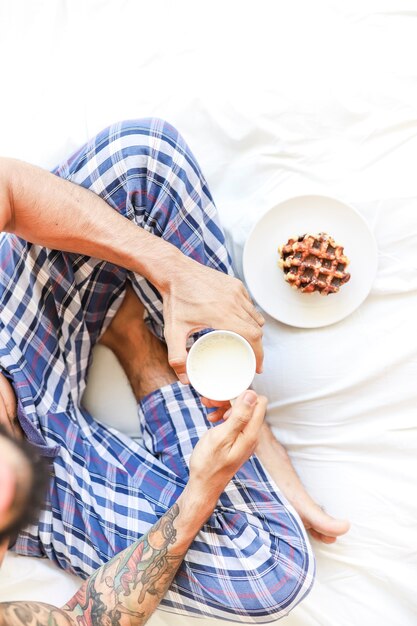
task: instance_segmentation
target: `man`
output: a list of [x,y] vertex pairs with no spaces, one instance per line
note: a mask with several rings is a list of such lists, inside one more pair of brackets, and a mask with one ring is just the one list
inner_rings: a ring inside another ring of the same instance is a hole
[[[305,493],[279,443],[262,423],[266,400],[249,391],[226,416],[226,407],[217,407],[213,421],[224,416],[228,419],[208,431],[207,414],[198,397],[187,384],[185,365],[187,337],[207,327],[232,329],[249,339],[256,353],[258,372],[262,367],[262,316],[257,312],[241,282],[234,278],[213,202],[195,159],[179,134],[165,122],[153,119],[120,123],[106,129],[51,174],[29,165],[3,158],[0,165],[0,225],[5,232],[0,245],[0,362],[2,366],[0,415],[8,429],[30,441],[31,449],[15,443],[4,430],[0,434],[0,527],[5,551],[11,532],[14,551],[46,557],[88,580],[62,613],[41,605],[4,605],[2,618],[11,624],[54,619],[83,624],[143,623],[161,599],[161,606],[174,611],[262,623],[287,613],[306,594],[312,583],[313,557],[299,516],[283,498],[274,481],[294,503],[304,523],[318,539],[331,542],[349,526],[326,515]],[[96,423],[81,405],[92,347],[99,339],[113,349],[127,372],[137,399],[141,445]],[[41,455],[53,464],[44,506],[35,522],[23,529],[33,485]]]

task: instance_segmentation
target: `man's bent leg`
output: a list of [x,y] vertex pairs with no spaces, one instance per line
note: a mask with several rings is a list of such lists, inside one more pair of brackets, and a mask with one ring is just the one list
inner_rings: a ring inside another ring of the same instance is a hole
[[[287,614],[309,592],[314,576],[314,557],[303,525],[298,515],[275,485],[271,484],[256,457],[251,457],[237,473],[223,493],[213,514],[196,537],[163,604],[184,612],[184,605],[200,614],[242,621],[257,622],[272,621]],[[189,459],[194,447],[209,426],[205,410],[198,396],[190,387],[175,383],[152,393],[140,402],[139,413],[146,449],[173,472],[187,480]]]
[[[231,261],[225,246],[225,241],[213,200],[203,175],[189,147],[175,128],[165,121],[155,118],[122,121],[105,129],[69,159],[56,169],[55,173],[89,189],[101,196],[109,205],[142,228],[166,240],[194,260],[225,273],[232,273]],[[144,303],[155,333],[163,339],[163,317],[161,297],[155,288],[143,277],[130,273],[130,278],[134,289]],[[104,326],[108,323],[121,302],[122,293],[118,291],[112,298]],[[96,270],[87,269],[96,284],[100,282],[100,264],[95,260]],[[80,271],[82,287],[86,293],[90,285],[83,275],[87,272],[81,266]],[[93,344],[103,329],[99,326],[93,340]]]

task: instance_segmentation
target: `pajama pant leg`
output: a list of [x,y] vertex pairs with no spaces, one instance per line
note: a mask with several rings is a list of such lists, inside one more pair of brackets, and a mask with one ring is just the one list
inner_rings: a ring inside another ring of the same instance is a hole
[[[196,161],[186,142],[172,126],[162,120],[151,118],[139,120],[125,121],[105,129],[72,157],[56,169],[55,173],[91,190],[100,196],[117,211],[147,231],[166,240],[192,259],[220,271],[233,274],[232,266],[214,203],[206,182]],[[153,285],[139,275],[129,272],[129,277],[134,289],[146,306],[153,331],[163,339],[163,325],[162,302],[160,295]],[[108,320],[117,306],[116,301],[107,316]]]
[[[310,589],[314,574],[314,559],[301,520],[276,487],[268,479],[258,459],[253,455],[235,475],[220,497],[215,510],[192,544],[171,588],[162,605],[180,610],[185,598],[189,610],[201,611],[201,603],[207,605],[204,614],[248,622],[264,622],[284,616],[297,604]],[[158,390],[142,400],[139,406],[139,415],[145,448],[166,467],[187,481],[189,473],[189,459],[196,444],[209,427],[204,409],[197,394],[190,388],[178,382]]]
[[[18,539],[17,552],[34,553],[40,540],[42,552],[63,566],[84,576],[145,532],[174,503],[187,481],[189,456],[197,440],[208,427],[204,408],[191,390],[176,383],[145,398],[139,411],[145,445],[138,445],[117,432],[97,424],[81,406],[90,350],[118,308],[128,278],[145,304],[155,333],[163,337],[162,303],[158,291],[142,277],[94,259],[28,247],[37,277],[31,276],[30,308],[35,312],[37,299],[41,298],[37,312],[47,340],[25,369],[26,379],[34,374],[36,424],[47,444],[61,449],[54,462],[55,478],[50,495],[50,510],[43,513],[39,526]],[[182,567],[162,603],[163,608],[199,615],[212,615],[245,622],[266,622],[286,614],[309,590],[315,565],[300,519],[269,482],[258,461],[252,457],[225,490],[213,515],[192,544]],[[174,128],[158,119],[124,122],[107,128],[54,172],[92,190],[116,210],[145,229],[169,241],[193,259],[226,273],[232,270],[212,199],[192,153]],[[42,299],[53,297],[53,321]],[[30,370],[34,360],[42,363],[44,375]],[[57,384],[52,372],[59,372],[59,398],[54,394]],[[6,294],[12,299],[13,281],[19,280],[12,276]],[[14,239],[15,256],[21,258],[23,253]],[[48,262],[48,280],[44,274],[45,254]],[[61,328],[57,335],[50,331],[55,324]],[[19,324],[29,328],[28,319]]]

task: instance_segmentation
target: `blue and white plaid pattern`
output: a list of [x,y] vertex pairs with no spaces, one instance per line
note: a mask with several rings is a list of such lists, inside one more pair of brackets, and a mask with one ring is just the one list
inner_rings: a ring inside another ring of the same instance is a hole
[[[120,303],[128,280],[146,306],[153,331],[163,338],[162,302],[158,293],[145,279],[123,269],[96,259],[45,249],[4,233],[0,238],[0,361],[12,380],[18,397],[19,419],[29,440],[54,461],[48,501],[38,523],[19,535],[15,548],[18,553],[49,557],[65,569],[85,577],[146,532],[175,501],[187,482],[189,457],[199,437],[209,428],[205,409],[192,389],[177,383],[150,394],[138,405],[141,444],[97,423],[81,405],[92,348],[109,323]],[[161,606],[169,611],[254,623],[269,622],[288,613],[310,589],[314,573],[314,559],[300,518],[268,479],[258,460],[253,456],[239,471],[223,493],[212,516],[198,534]],[[232,271],[213,201],[195,158],[175,129],[158,119],[121,122],[103,131],[54,172],[99,194],[109,205],[143,228],[171,242],[191,258],[224,272]]]

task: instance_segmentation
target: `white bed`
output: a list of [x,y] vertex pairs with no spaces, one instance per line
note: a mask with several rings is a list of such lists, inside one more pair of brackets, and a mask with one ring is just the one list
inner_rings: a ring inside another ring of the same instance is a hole
[[[153,115],[166,118],[180,129],[200,161],[214,196],[239,270],[244,241],[257,218],[283,198],[306,193],[328,194],[351,204],[364,216],[376,238],[379,251],[378,273],[369,297],[351,316],[332,326],[308,330],[292,328],[268,318],[265,336],[265,372],[255,385],[270,398],[268,419],[287,448],[307,489],[329,513],[352,520],[351,531],[331,547],[313,542],[318,568],[314,591],[283,622],[288,626],[412,626],[417,623],[417,409],[417,174],[417,7],[414,0],[265,1],[143,2],[136,0],[18,0],[0,3],[2,78],[0,109],[0,153],[50,167],[107,124],[120,119]],[[0,600],[35,599],[64,603],[80,583],[45,561],[9,555],[0,574]],[[108,419],[112,406],[125,406],[123,428],[131,433],[134,410],[121,373],[110,392],[104,380],[118,374],[110,352],[97,350],[86,401],[99,418]],[[192,626],[198,622],[158,611],[150,622],[154,625]]]

